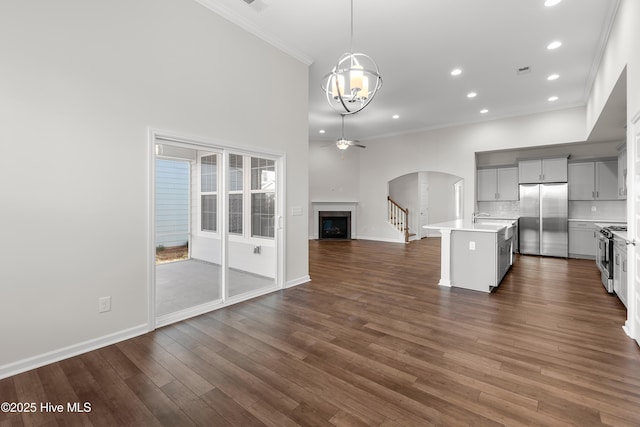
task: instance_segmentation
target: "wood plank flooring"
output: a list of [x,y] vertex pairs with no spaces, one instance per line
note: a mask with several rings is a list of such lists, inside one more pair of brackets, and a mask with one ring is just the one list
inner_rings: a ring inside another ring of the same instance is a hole
[[0,413],[0,425],[165,426],[427,426],[502,426],[536,425],[541,426],[640,426],[640,348],[621,331],[626,314],[622,304],[603,290],[594,261],[519,256],[498,290],[492,294],[438,287],[440,239],[429,238],[406,245],[365,241],[310,241],[310,283],[268,295],[160,329],[152,333],[0,381],[0,401],[62,403],[91,402],[91,412],[78,414]]

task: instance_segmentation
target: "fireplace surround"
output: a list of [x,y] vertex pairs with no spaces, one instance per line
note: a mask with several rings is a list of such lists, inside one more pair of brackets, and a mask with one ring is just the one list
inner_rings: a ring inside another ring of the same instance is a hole
[[358,207],[358,201],[319,201],[313,200],[311,204],[309,231],[309,239],[321,239],[320,226],[320,211],[333,212],[349,212],[351,216],[350,223],[350,235],[349,239],[357,239],[358,237],[357,233],[358,227],[357,221],[358,217],[357,213]]
[[319,211],[318,216],[319,214],[318,220],[319,226],[318,235],[319,239],[337,239],[346,240],[351,239],[351,211]]

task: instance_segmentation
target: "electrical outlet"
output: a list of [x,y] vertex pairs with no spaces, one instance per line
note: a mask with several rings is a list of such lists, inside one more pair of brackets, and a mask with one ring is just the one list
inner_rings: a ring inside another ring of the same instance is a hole
[[255,247],[254,245],[253,253],[256,254],[260,254],[261,252],[261,246],[257,245]]
[[596,212],[597,210],[596,206],[592,206],[591,209],[592,212]]
[[474,241],[470,241],[469,244],[469,250],[474,251],[476,250],[476,242]]
[[111,298],[112,297],[108,296],[107,297],[103,297],[99,298],[98,303],[98,309],[99,313],[107,312],[111,310]]

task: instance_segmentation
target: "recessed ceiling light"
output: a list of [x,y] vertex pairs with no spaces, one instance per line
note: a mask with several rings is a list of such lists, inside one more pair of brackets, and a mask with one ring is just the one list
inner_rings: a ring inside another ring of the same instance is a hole
[[557,74],[552,74],[547,77],[547,80],[552,81],[558,79],[560,76]]
[[484,109],[480,110],[481,115],[482,114],[485,114],[489,112],[489,110],[487,109]]
[[453,69],[450,74],[453,76],[457,76],[461,74],[462,72],[463,71],[459,68],[455,68],[457,69]]
[[548,101],[551,102],[557,101],[559,99],[558,96],[552,96],[548,98]]
[[324,134],[326,132],[324,131],[326,130],[323,129],[319,130],[320,135],[321,134]]
[[474,98],[478,95],[477,94],[476,92],[471,92],[467,94],[467,97],[470,98]]
[[400,116],[397,114],[396,114],[391,117],[394,119],[399,119]]
[[546,0],[544,4],[547,7],[551,7],[556,5],[560,3],[563,0]]
[[553,50],[558,48],[562,46],[562,42],[558,41],[552,41],[547,47],[548,50]]

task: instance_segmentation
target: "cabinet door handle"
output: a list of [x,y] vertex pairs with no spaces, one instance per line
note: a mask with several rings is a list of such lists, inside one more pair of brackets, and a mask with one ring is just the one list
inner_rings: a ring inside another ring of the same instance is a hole
[[615,260],[615,264],[618,265],[620,265],[619,258],[620,258],[619,254],[616,254]]
[[596,198],[599,198],[599,191],[596,191]]
[[626,260],[623,260],[622,265],[622,271],[624,272],[628,271],[626,269]]
[[595,199],[595,191],[593,191],[592,194],[592,198]]

